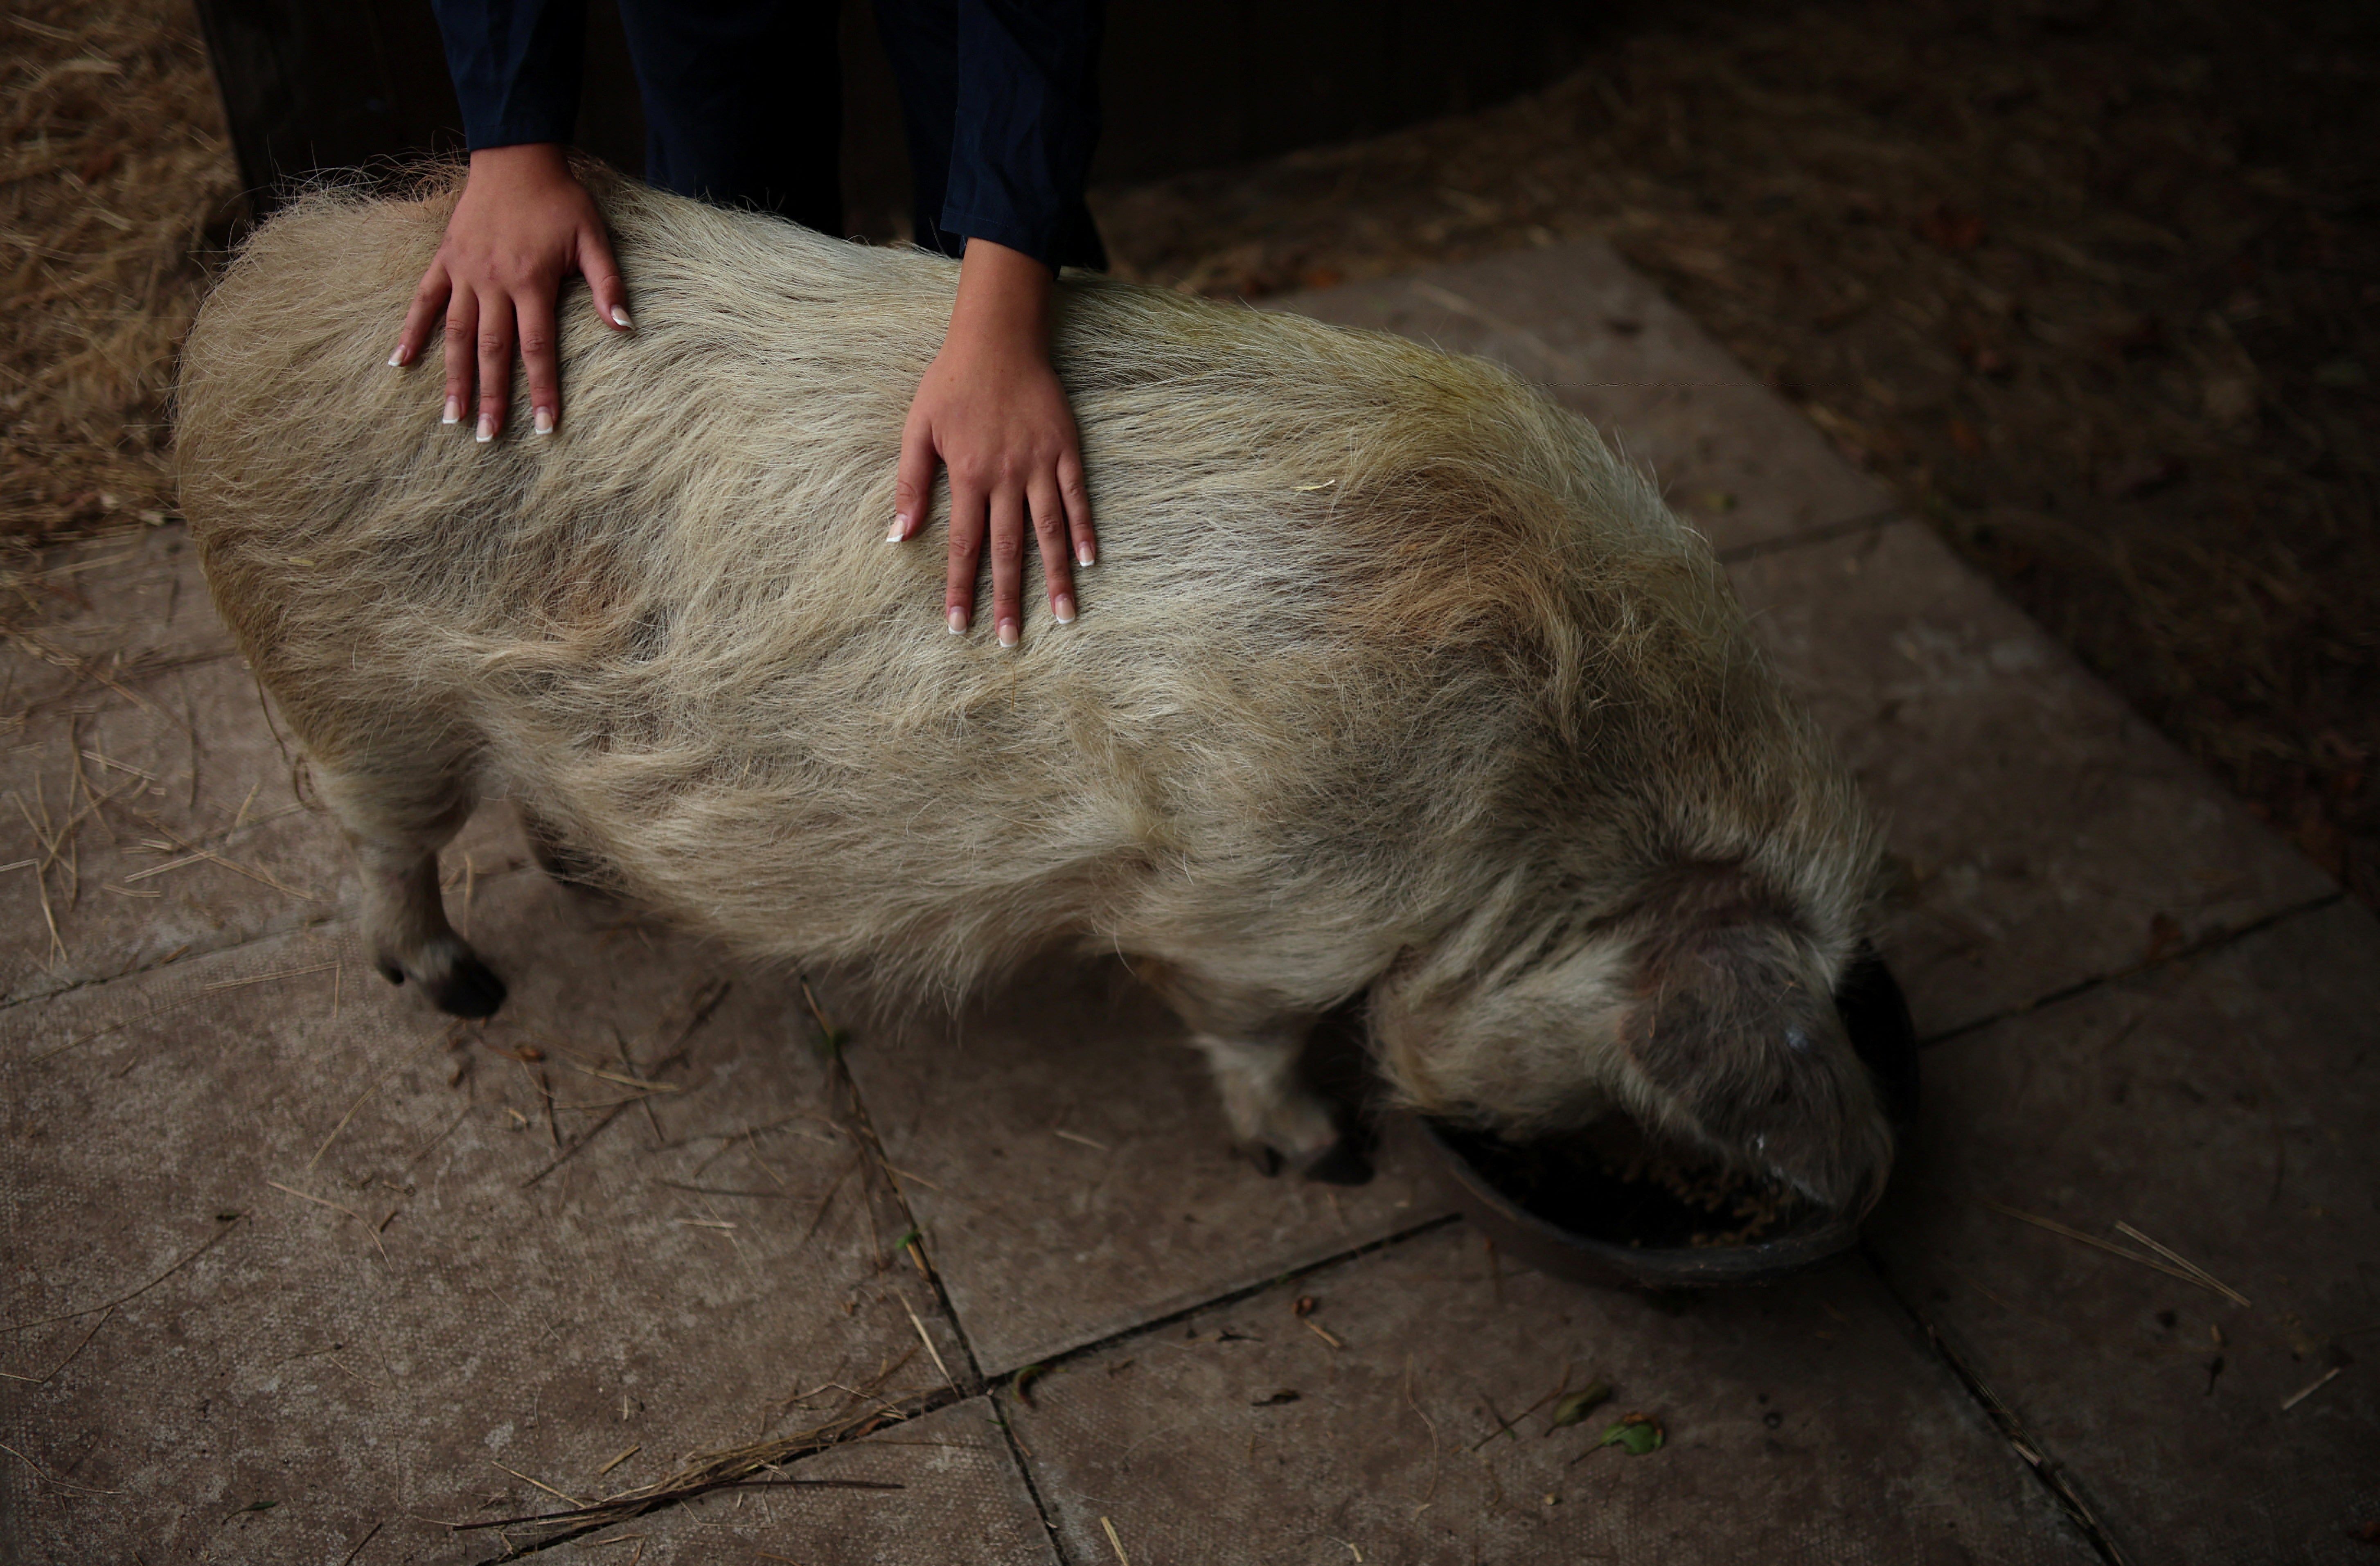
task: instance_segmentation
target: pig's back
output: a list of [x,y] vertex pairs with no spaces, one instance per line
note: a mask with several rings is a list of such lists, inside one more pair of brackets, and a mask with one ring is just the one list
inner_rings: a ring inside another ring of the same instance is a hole
[[1393,908],[1400,852],[1457,852],[1514,763],[1587,682],[1627,694],[1632,665],[1597,642],[1619,602],[1694,633],[1727,613],[1705,552],[1585,427],[1497,370],[1402,342],[1092,279],[1062,285],[1056,357],[1079,421],[1101,550],[1073,626],[1050,622],[1035,572],[1020,649],[941,628],[942,533],[886,546],[902,423],[949,317],[954,263],[827,239],[610,181],[601,184],[638,326],[631,335],[600,326],[576,285],[563,299],[564,428],[534,437],[517,384],[506,433],[488,445],[441,423],[438,355],[404,372],[382,363],[452,206],[452,191],[415,203],[315,200],[262,229],[193,328],[181,397],[185,503],[222,604],[273,691],[319,750],[359,744],[351,715],[376,709],[476,734],[487,785],[524,795],[610,856],[647,895],[725,929],[783,925],[785,951],[817,951],[835,929],[901,929],[952,948],[991,939],[962,904],[1100,926],[1177,892],[1184,919],[1249,894],[1362,880]]

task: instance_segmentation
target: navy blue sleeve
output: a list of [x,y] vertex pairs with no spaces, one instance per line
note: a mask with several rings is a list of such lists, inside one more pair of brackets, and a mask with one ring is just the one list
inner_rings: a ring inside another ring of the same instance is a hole
[[577,115],[585,34],[585,0],[432,0],[470,151],[531,142],[565,142],[572,139]]
[[1099,0],[959,0],[957,21],[957,98],[948,182],[940,225],[949,233],[1006,245],[1055,267],[1068,247],[1070,224],[1079,212],[1100,124],[1096,72],[1105,9]]

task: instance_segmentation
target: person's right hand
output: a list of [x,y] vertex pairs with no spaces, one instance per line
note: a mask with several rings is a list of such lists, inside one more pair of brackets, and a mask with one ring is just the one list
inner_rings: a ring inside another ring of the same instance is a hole
[[625,289],[601,215],[589,193],[571,176],[562,147],[551,142],[475,151],[462,197],[408,312],[391,365],[403,368],[418,357],[441,312],[444,319],[445,424],[457,423],[477,396],[477,439],[491,441],[504,427],[516,344],[527,370],[535,430],[551,433],[561,415],[556,333],[557,303],[562,282],[573,271],[587,278],[599,316],[619,332],[630,329]]

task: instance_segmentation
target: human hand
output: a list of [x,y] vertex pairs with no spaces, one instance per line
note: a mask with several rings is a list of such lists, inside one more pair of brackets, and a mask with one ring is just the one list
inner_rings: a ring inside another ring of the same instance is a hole
[[896,482],[896,514],[887,541],[899,543],[918,532],[930,504],[937,464],[948,470],[952,494],[945,618],[953,634],[965,632],[973,615],[979,564],[988,542],[990,556],[996,635],[1004,648],[1019,641],[1026,523],[1038,542],[1051,612],[1062,625],[1075,618],[1073,566],[1094,564],[1097,548],[1074,416],[1048,355],[1051,271],[1019,250],[971,238],[963,262],[958,295],[943,348],[921,382],[905,425]]
[[556,333],[557,300],[563,279],[575,271],[587,278],[599,316],[618,331],[630,329],[625,287],[594,200],[571,174],[560,145],[537,143],[475,151],[467,182],[438,253],[423,278],[388,364],[401,368],[416,359],[442,311],[444,319],[445,424],[457,423],[478,393],[477,439],[489,442],[504,427],[516,343],[528,372],[535,431],[551,433],[561,414]]

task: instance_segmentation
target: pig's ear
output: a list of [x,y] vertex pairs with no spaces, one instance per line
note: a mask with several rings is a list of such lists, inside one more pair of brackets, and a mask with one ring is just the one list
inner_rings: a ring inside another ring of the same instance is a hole
[[1757,918],[1693,928],[1650,939],[1638,948],[1636,995],[1621,1030],[1622,1046],[1650,1088],[1654,1118],[1721,1151],[1738,1163],[1783,1179],[1814,1199],[1832,1207],[1864,1206],[1879,1190],[1890,1159],[1891,1135],[1876,1094],[1846,1036],[1831,995],[1812,987],[1813,965],[1793,934],[1774,921]]

